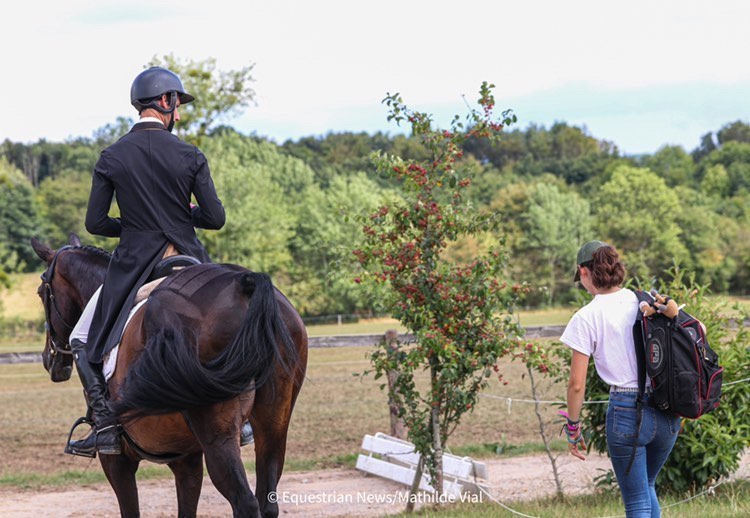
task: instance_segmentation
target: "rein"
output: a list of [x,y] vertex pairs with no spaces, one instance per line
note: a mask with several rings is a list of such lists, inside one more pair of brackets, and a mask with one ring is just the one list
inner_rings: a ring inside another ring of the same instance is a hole
[[41,276],[47,296],[44,304],[45,314],[45,327],[48,332],[51,349],[51,354],[53,357],[59,354],[68,355],[72,355],[69,341],[63,343],[62,346],[58,345],[56,340],[59,340],[51,323],[51,309],[53,309],[61,321],[67,329],[72,330],[74,326],[68,323],[62,315],[57,305],[52,286],[56,263],[61,252],[75,247],[71,245],[66,245],[57,250],[47,270]]

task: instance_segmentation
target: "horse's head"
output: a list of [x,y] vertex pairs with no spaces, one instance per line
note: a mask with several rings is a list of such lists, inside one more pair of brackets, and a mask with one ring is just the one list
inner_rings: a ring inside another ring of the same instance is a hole
[[56,251],[34,238],[31,239],[31,245],[38,256],[47,263],[47,268],[41,277],[42,282],[37,291],[45,310],[45,321],[46,337],[44,349],[42,355],[44,367],[48,371],[53,382],[67,381],[71,377],[73,358],[69,342],[70,333],[81,313],[82,308],[74,302],[75,291],[74,284],[65,277],[66,269],[64,265],[68,251],[72,248],[81,246],[80,240],[76,235],[71,233],[68,245]]

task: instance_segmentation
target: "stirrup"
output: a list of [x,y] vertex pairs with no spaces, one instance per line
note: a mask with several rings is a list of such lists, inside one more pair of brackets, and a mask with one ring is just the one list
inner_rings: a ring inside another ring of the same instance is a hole
[[74,455],[90,458],[96,458],[96,451],[92,452],[79,451],[79,450],[71,448],[72,436],[76,428],[81,425],[84,424],[88,425],[91,429],[90,433],[95,433],[95,424],[93,420],[87,417],[81,417],[74,423],[69,433],[68,439],[63,453]]

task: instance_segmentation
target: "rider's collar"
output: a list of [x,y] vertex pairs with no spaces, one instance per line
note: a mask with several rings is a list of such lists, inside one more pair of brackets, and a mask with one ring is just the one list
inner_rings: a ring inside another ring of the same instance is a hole
[[145,116],[147,117],[141,117],[137,123],[136,121],[136,125],[141,123],[145,123],[150,122],[148,123],[155,122],[163,125],[163,121],[155,117]]

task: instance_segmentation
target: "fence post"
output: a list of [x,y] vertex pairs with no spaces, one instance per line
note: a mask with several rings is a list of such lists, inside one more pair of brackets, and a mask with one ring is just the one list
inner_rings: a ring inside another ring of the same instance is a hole
[[[391,395],[396,389],[396,382],[400,374],[399,370],[390,370],[386,372],[389,388],[389,398],[390,428],[390,435],[400,439],[406,439],[406,427],[404,422],[398,415],[398,408]],[[398,348],[398,332],[395,330],[388,330],[385,334],[385,340],[386,348],[389,354],[395,352]]]

